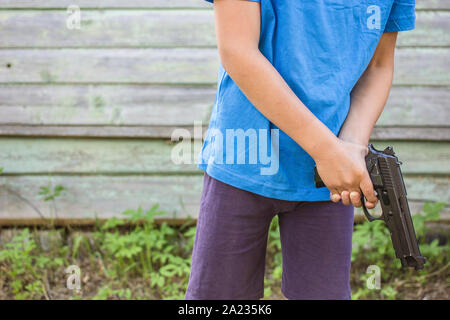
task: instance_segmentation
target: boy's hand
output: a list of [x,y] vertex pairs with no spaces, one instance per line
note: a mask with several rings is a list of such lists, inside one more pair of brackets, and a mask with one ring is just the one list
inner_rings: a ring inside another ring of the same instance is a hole
[[[336,188],[330,194],[331,201],[337,202],[341,199],[343,204],[348,205],[351,203],[358,208],[362,206],[361,199],[361,193],[359,189],[358,191],[353,188],[352,190],[342,190],[339,192]],[[361,137],[357,134],[346,132],[345,130],[341,130],[338,137],[340,140],[348,142],[359,145],[367,149],[368,142],[366,142],[364,137]],[[365,204],[368,209],[372,209],[377,205],[377,201],[373,202],[378,199],[376,198],[369,198]],[[365,164],[365,153],[362,157],[362,160]],[[371,199],[372,201],[368,201]]]

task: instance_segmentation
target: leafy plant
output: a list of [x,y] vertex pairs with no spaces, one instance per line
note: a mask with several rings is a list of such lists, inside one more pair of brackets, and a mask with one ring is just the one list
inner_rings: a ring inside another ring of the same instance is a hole
[[[193,238],[196,229],[185,226],[184,234],[179,232],[165,222],[159,224],[155,224],[155,216],[166,214],[158,209],[160,206],[156,205],[145,211],[140,207],[136,210],[128,210],[122,213],[129,219],[122,219],[114,218],[109,220],[102,225],[96,235],[99,242],[101,254],[108,258],[110,267],[109,273],[125,280],[129,277],[138,275],[149,281],[149,286],[158,294],[162,296],[182,298],[190,270],[190,255],[193,241],[184,239]],[[121,232],[118,227],[124,226],[128,221],[137,225],[127,232]],[[180,246],[180,241],[185,243],[184,247]]]
[[43,296],[45,291],[45,276],[48,270],[57,268],[63,265],[64,261],[61,257],[53,259],[45,255],[38,254],[38,247],[28,228],[25,228],[17,235],[12,238],[0,251],[0,263],[8,281],[13,294],[18,299],[26,299],[39,298]]
[[40,189],[41,190],[38,194],[43,197],[45,202],[50,202],[49,208],[50,210],[50,218],[51,216],[50,224],[52,228],[54,224],[54,219],[57,218],[57,214],[55,202],[55,199],[60,196],[63,191],[66,190],[64,186],[60,185],[56,185],[54,188],[50,183],[48,186],[41,186]]
[[52,188],[51,186],[41,186],[40,189],[39,195],[43,196],[44,197],[44,201],[52,201],[56,199],[57,197],[61,195],[62,191],[66,190],[65,189],[65,187],[61,185],[58,185]]
[[123,299],[121,298],[128,299],[132,299],[132,293],[130,289],[113,289],[108,285],[106,285],[99,289],[98,293],[91,299],[96,300],[105,300],[113,298]]
[[[35,299],[52,298],[52,290],[63,287],[64,268],[74,263],[83,270],[83,285],[81,294],[74,295],[72,291],[56,290],[54,294],[73,299],[183,299],[189,277],[191,256],[196,230],[194,222],[189,219],[182,225],[170,225],[166,222],[156,222],[155,218],[166,213],[156,205],[145,211],[140,207],[134,210],[126,210],[122,218],[112,218],[98,223],[94,231],[73,232],[67,236],[69,246],[64,244],[56,250],[45,250],[38,245],[43,241],[35,241],[36,236],[26,228],[10,240],[0,244],[0,299],[6,296],[18,299]],[[356,225],[353,237],[352,272],[352,299],[398,299],[404,297],[405,288],[425,286],[436,280],[436,276],[444,277],[448,272],[449,244],[440,245],[436,239],[428,243],[424,236],[429,230],[429,223],[440,218],[439,213],[446,204],[440,203],[426,203],[422,213],[413,216],[416,232],[419,237],[421,253],[428,258],[425,270],[418,273],[410,270],[401,270],[400,264],[395,257],[389,233],[383,222],[364,223]],[[280,288],[282,271],[282,258],[278,219],[274,218],[269,229],[264,298],[281,298]],[[366,282],[370,275],[366,271],[368,265],[378,265],[381,270],[381,290],[371,290],[366,287]],[[55,192],[53,187],[45,194],[55,194],[47,201],[52,201],[63,191]],[[62,231],[51,228],[51,232]]]

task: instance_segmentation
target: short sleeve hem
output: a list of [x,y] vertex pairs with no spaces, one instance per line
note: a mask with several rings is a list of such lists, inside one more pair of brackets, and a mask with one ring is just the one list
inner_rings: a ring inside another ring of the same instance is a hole
[[411,15],[411,16],[393,19],[389,19],[386,24],[385,28],[383,32],[391,32],[404,31],[413,30],[415,27],[415,15]]

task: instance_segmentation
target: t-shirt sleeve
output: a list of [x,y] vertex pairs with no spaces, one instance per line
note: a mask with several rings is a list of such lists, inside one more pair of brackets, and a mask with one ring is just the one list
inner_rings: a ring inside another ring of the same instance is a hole
[[411,30],[415,28],[415,0],[394,0],[384,31],[385,32],[389,32],[404,31]]
[[[255,2],[259,2],[262,0],[246,0],[249,1]],[[204,0],[211,3],[213,3],[213,0]]]

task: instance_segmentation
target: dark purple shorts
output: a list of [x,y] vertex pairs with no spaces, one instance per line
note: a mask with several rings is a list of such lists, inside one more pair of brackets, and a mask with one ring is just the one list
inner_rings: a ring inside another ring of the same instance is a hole
[[283,267],[282,282],[282,291],[287,299],[350,299],[350,266],[354,208],[351,204],[347,206],[341,202],[337,203],[331,201],[287,201],[264,197],[223,183],[205,174],[203,189],[192,258],[191,272],[185,299],[227,299],[231,300],[246,299],[254,300],[264,297],[264,276],[268,229],[274,216],[278,214],[281,237]]

